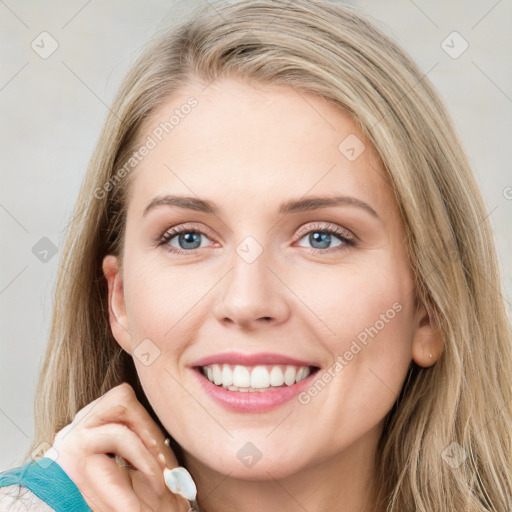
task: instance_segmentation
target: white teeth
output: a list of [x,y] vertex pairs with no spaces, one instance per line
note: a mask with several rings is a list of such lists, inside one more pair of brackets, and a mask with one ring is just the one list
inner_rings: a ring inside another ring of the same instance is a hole
[[222,384],[222,373],[220,368],[218,364],[214,364],[212,367],[213,371],[213,379],[215,384],[218,385]]
[[265,388],[269,387],[270,383],[270,378],[269,374],[267,370],[264,366],[257,366],[252,369],[251,375],[251,387],[256,388]]
[[249,371],[245,366],[236,365],[233,371],[233,385],[237,387],[249,387],[251,384],[251,379]]
[[295,383],[296,375],[296,371],[295,367],[291,366],[287,366],[284,375],[284,381],[286,385],[290,386],[294,384]]
[[232,385],[233,383],[233,373],[229,365],[223,365],[222,376],[222,384],[226,386]]
[[306,378],[311,372],[310,367],[298,367],[291,365],[260,365],[252,367],[248,367],[240,365],[218,364],[213,364],[208,366],[203,367],[203,374],[207,377],[209,381],[232,391],[252,392],[257,391],[264,391],[285,385],[290,386]]
[[297,371],[296,378],[296,382],[298,382],[306,378],[309,373],[307,368],[303,367],[302,367]]
[[282,386],[284,382],[284,378],[283,373],[280,367],[276,366],[274,366],[271,371],[270,374],[270,384],[273,386]]

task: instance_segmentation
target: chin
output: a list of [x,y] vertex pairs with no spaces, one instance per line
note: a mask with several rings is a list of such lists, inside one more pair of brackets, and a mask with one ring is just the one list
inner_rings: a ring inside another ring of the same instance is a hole
[[228,475],[232,478],[243,480],[265,481],[287,477],[301,470],[307,462],[302,458],[298,459],[297,454],[300,450],[292,449],[289,444],[283,447],[283,451],[277,451],[268,441],[265,447],[260,443],[261,448],[257,448],[255,443],[242,443],[237,441],[236,448],[229,446],[224,449],[220,445],[221,453],[207,453],[203,450],[199,457],[195,457],[200,463],[209,467],[214,471],[221,474]]

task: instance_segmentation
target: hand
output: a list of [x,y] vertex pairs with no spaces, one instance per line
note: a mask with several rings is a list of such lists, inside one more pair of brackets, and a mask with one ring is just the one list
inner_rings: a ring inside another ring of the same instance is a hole
[[[52,446],[58,454],[55,460],[77,486],[90,508],[95,512],[147,512],[151,511],[186,512],[190,510],[190,503],[179,495],[173,494],[165,485],[163,472],[166,467],[172,469],[179,465],[170,447],[165,444],[165,436],[138,400],[132,387],[126,383],[122,383],[89,404],[79,411],[72,422],[56,435]],[[128,461],[127,467],[121,467],[112,454]]]

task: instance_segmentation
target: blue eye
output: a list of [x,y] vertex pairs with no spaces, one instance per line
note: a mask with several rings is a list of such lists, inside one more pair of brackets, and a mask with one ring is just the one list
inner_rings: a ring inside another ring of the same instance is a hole
[[[332,242],[332,233],[325,231],[312,231],[307,235],[308,242],[316,249],[322,249],[324,250],[333,247],[328,247]],[[339,242],[338,246],[342,244]],[[334,237],[338,238],[339,241],[339,237]]]
[[[301,238],[301,240],[306,238],[312,247],[308,248],[313,252],[331,252],[331,250],[342,250],[347,247],[355,246],[355,241],[351,238],[349,238],[349,233],[341,228],[335,227],[329,227],[317,226],[308,231]],[[333,241],[333,237],[339,241],[336,245],[332,245]]]
[[[356,241],[346,229],[333,225],[327,226],[317,224],[310,227],[308,231],[302,230],[301,240],[306,238],[312,247],[304,247],[314,253],[318,252],[323,253],[342,250],[356,245]],[[208,238],[206,234],[195,228],[193,229],[187,226],[181,226],[177,228],[173,228],[163,234],[157,243],[158,246],[164,246],[170,252],[178,254],[186,254],[201,248],[201,237]],[[170,243],[176,238],[177,247]],[[333,246],[333,239],[337,239],[338,243]]]
[[[174,228],[164,234],[160,240],[159,245],[167,245],[167,248],[170,252],[183,253],[200,248],[201,244],[201,236],[207,236],[199,231],[194,231],[187,228]],[[178,247],[168,245],[175,237],[177,239]]]

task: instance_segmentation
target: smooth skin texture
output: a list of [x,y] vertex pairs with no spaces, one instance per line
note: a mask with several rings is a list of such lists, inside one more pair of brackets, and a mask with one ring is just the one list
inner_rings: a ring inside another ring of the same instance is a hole
[[[403,225],[393,193],[378,154],[346,111],[316,96],[284,85],[251,85],[223,77],[208,85],[191,82],[147,120],[140,141],[193,95],[199,104],[137,165],[129,198],[123,268],[119,271],[115,256],[104,258],[103,269],[108,281],[112,331],[120,346],[130,354],[146,338],[161,352],[149,366],[134,356],[139,376],[150,403],[168,431],[185,450],[186,464],[198,487],[198,499],[208,512],[334,510],[346,512],[375,511],[368,490],[373,478],[373,459],[385,417],[400,391],[411,360],[422,366],[433,365],[441,353],[441,340],[424,307],[415,312],[413,276],[403,247]],[[211,400],[200,387],[190,365],[201,357],[228,351],[248,353],[273,352],[310,361],[325,371],[350,348],[357,335],[376,323],[396,302],[402,308],[306,406],[294,399],[271,412],[250,414],[228,411]],[[372,206],[379,218],[354,205],[331,206],[307,211],[279,214],[280,203],[309,196],[351,196]],[[215,214],[162,205],[142,213],[155,197],[167,194],[190,196],[215,203],[219,211]],[[351,133],[366,144],[363,153],[351,162],[337,147]],[[248,235],[256,239],[263,253],[249,264],[236,251]],[[253,467],[245,467],[236,453],[250,441],[263,455]],[[203,234],[174,237],[159,247],[158,242],[172,226]],[[340,229],[357,243],[351,246],[338,237],[324,232],[328,228]]]
[[[164,435],[137,399],[134,391],[128,383],[122,383],[87,405],[78,412],[72,422],[56,434],[52,447],[52,457],[75,483],[91,510],[105,512],[123,511],[128,512],[188,512],[190,503],[182,497],[171,492],[164,483],[163,473],[165,468],[174,468],[178,466],[175,455],[165,443]],[[112,456],[107,454],[115,454],[125,459],[128,465],[122,468]]]

